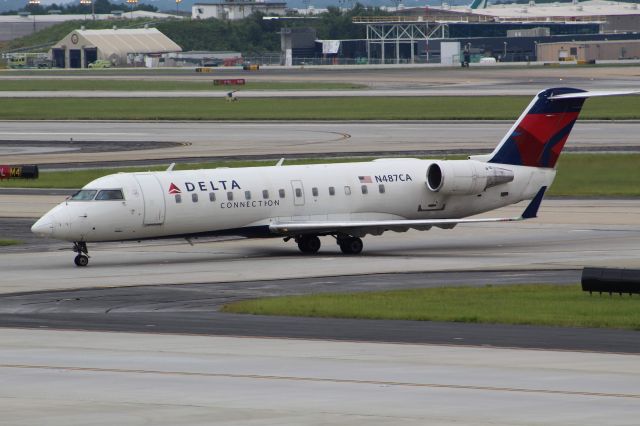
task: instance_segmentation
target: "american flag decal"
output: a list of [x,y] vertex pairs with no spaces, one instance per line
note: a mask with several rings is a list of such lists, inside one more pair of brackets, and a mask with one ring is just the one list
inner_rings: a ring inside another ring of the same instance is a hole
[[359,176],[359,179],[360,183],[372,183],[372,181],[371,176]]

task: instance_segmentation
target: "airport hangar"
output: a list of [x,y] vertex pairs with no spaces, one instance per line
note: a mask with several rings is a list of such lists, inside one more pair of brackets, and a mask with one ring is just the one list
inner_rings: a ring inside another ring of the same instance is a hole
[[[352,58],[373,63],[406,63],[441,62],[441,42],[458,42],[461,47],[469,46],[476,62],[483,56],[492,56],[502,61],[537,61],[536,46],[542,43],[581,41],[628,40],[640,40],[640,10],[636,4],[597,0],[589,0],[575,4],[569,3],[537,4],[533,0],[526,5],[520,4],[492,5],[485,8],[471,9],[467,6],[421,7],[397,9],[394,16],[369,16],[355,17],[352,21],[365,27],[366,38],[354,40],[339,40],[340,46],[336,53],[324,54],[321,43],[310,42],[307,34],[293,35],[294,40],[288,44],[293,47],[293,64],[300,62],[313,63],[309,58],[310,54],[327,59],[340,58]],[[305,54],[307,59],[296,59]]]
[[63,68],[87,68],[89,64],[97,60],[106,60],[117,66],[133,65],[148,66],[156,66],[162,55],[167,53],[182,52],[181,47],[155,28],[129,29],[119,29],[114,25],[113,29],[89,30],[82,28],[71,32],[51,48],[50,54],[54,67]]

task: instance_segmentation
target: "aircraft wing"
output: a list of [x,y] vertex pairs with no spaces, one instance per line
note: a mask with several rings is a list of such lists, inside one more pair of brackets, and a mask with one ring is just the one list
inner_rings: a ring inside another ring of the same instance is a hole
[[520,216],[507,218],[438,219],[399,220],[343,221],[303,221],[275,222],[269,225],[271,233],[287,235],[341,232],[358,234],[363,233],[381,233],[388,230],[393,231],[405,231],[409,229],[427,230],[433,227],[448,229],[452,228],[458,224],[469,223],[513,222],[537,217],[537,213],[547,187],[541,188]]

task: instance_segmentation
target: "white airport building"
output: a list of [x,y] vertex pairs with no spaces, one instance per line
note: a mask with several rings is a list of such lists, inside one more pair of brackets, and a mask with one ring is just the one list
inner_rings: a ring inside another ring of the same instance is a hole
[[155,28],[131,29],[121,29],[115,28],[103,30],[74,30],[52,47],[50,52],[54,67],[66,68],[86,68],[91,63],[97,60],[103,60],[111,62],[114,66],[133,65],[138,64],[148,66],[155,66],[160,57],[164,54],[182,51],[181,47]]
[[237,20],[245,18],[256,12],[260,12],[266,15],[276,15],[280,16],[286,14],[286,2],[247,1],[243,0],[237,1],[231,0],[218,3],[195,3],[192,7],[192,19],[207,19],[212,18],[230,20]]

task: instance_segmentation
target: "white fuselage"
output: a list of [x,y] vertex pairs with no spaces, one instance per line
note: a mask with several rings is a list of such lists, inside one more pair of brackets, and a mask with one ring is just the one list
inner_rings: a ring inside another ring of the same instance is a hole
[[34,225],[34,231],[64,240],[85,242],[135,240],[152,238],[205,236],[226,233],[251,236],[283,236],[269,233],[269,224],[275,221],[380,220],[462,218],[532,198],[541,186],[549,186],[555,177],[554,169],[495,164],[513,173],[513,180],[472,194],[445,194],[430,190],[426,184],[426,170],[433,160],[401,159],[384,159],[369,162],[296,166],[204,169],[200,170],[113,174],[87,184],[84,189],[106,190],[121,189],[124,199],[80,201],[68,200],[54,208]]

